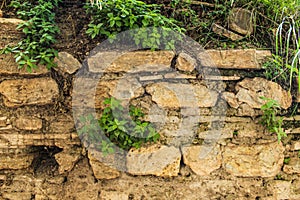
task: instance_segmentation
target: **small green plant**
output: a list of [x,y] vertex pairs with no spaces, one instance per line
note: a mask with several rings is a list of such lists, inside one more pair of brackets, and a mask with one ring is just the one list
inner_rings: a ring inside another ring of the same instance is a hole
[[11,53],[15,54],[15,60],[18,64],[18,68],[26,67],[27,70],[31,72],[33,69],[37,68],[37,64],[45,65],[49,69],[55,66],[54,59],[57,55],[57,51],[50,46],[56,42],[55,35],[59,33],[59,28],[55,24],[55,14],[52,10],[57,7],[60,0],[40,0],[35,4],[31,3],[27,0],[15,0],[11,2],[10,6],[17,10],[17,15],[22,19],[26,21],[17,26],[17,29],[22,29],[22,30],[26,37],[15,46],[13,47],[8,46],[1,51],[1,53]]
[[134,106],[130,106],[129,115],[127,110],[121,105],[120,101],[112,97],[105,99],[104,104],[106,105],[99,120],[95,119],[91,114],[85,117],[81,117],[80,121],[83,125],[78,131],[80,138],[82,138],[89,143],[92,143],[96,145],[96,148],[106,154],[114,152],[113,144],[114,144],[123,149],[128,150],[132,147],[138,148],[144,143],[151,142],[155,142],[161,137],[155,130],[153,126],[148,122],[140,120],[144,115],[140,109]]
[[91,15],[91,21],[86,32],[92,39],[100,35],[105,37],[112,41],[115,39],[117,34],[123,31],[140,28],[151,27],[159,27],[163,28],[165,33],[161,33],[154,30],[149,33],[145,28],[132,33],[131,37],[137,45],[142,45],[143,48],[148,48],[155,49],[159,47],[161,38],[169,42],[166,48],[174,47],[174,41],[169,41],[170,35],[171,31],[176,31],[180,33],[185,30],[177,25],[177,21],[171,18],[168,18],[160,14],[160,6],[155,4],[147,4],[141,1],[133,0],[106,0],[101,3],[101,9],[89,3],[85,6],[87,13]]
[[289,157],[285,158],[284,159],[284,164],[288,164],[290,162],[291,158]]
[[236,130],[234,130],[233,133],[234,136],[238,136],[238,131]]
[[280,142],[282,138],[287,136],[282,127],[283,122],[283,118],[276,115],[278,114],[280,110],[280,106],[278,102],[276,100],[264,97],[261,97],[262,100],[266,101],[266,103],[260,107],[263,113],[261,118],[261,122],[271,133],[275,133],[277,134],[278,142]]

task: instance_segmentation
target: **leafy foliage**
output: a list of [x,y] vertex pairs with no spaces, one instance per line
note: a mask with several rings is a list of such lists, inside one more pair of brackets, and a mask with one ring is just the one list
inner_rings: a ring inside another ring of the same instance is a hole
[[85,140],[93,144],[96,144],[96,148],[100,150],[105,154],[114,152],[113,143],[119,147],[123,149],[128,150],[132,147],[139,148],[143,143],[150,142],[156,142],[161,136],[156,132],[154,128],[149,122],[143,121],[141,119],[144,115],[140,109],[130,105],[129,114],[126,110],[120,103],[120,101],[114,98],[108,98],[103,102],[106,106],[99,120],[95,119],[91,114],[85,117],[81,117],[80,120],[83,125],[78,131],[80,138],[86,137]]
[[26,36],[23,40],[19,42],[16,46],[12,47],[8,46],[0,52],[3,53],[11,53],[15,54],[15,60],[18,64],[18,67],[21,68],[26,67],[28,71],[32,72],[32,69],[37,68],[38,64],[46,65],[48,69],[55,66],[53,60],[57,55],[57,51],[50,46],[56,42],[55,35],[59,33],[59,28],[55,24],[55,13],[53,13],[53,9],[58,6],[58,2],[61,0],[40,0],[35,4],[31,3],[26,0],[13,0],[10,6],[14,7],[17,11],[17,15],[22,19],[26,21],[18,25],[17,29],[21,29]]
[[[169,41],[170,34],[172,30],[180,33],[185,30],[177,25],[178,22],[172,18],[168,18],[160,14],[159,5],[153,4],[147,4],[141,1],[135,0],[106,0],[101,3],[101,9],[89,3],[85,6],[87,13],[91,15],[91,21],[88,26],[89,27],[86,33],[93,38],[100,35],[105,37],[111,40],[115,39],[115,35],[123,31],[139,28],[152,27],[162,27],[166,34],[163,34],[155,30],[148,33],[147,29],[141,29],[131,35],[132,38],[138,46],[141,44],[143,48],[147,48],[156,49],[160,44],[160,40]],[[175,41],[170,41],[167,45],[167,49],[175,46],[174,45]]]
[[278,142],[280,142],[282,138],[287,136],[282,127],[283,122],[283,118],[277,116],[280,110],[280,106],[278,102],[278,101],[268,98],[262,97],[260,98],[266,101],[266,103],[262,106],[261,107],[262,112],[263,110],[263,114],[261,118],[261,122],[270,132],[275,133],[277,134]]

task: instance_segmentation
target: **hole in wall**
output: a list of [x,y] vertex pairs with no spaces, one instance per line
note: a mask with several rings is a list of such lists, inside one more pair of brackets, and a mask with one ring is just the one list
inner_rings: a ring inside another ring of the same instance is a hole
[[33,161],[31,166],[35,174],[38,175],[42,174],[44,175],[48,175],[52,176],[56,174],[58,169],[58,164],[55,159],[54,155],[62,151],[62,149],[58,147],[54,146],[39,146],[37,147],[32,147],[36,153],[36,155]]

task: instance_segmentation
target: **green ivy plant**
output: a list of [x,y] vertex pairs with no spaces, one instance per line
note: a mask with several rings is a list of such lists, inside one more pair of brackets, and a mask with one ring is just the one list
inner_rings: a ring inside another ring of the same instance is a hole
[[260,107],[263,113],[261,119],[261,124],[265,126],[271,133],[275,133],[277,134],[278,142],[280,142],[282,138],[283,137],[287,137],[287,136],[282,127],[283,121],[283,117],[281,117],[277,116],[280,110],[280,106],[279,104],[276,100],[264,97],[261,97],[262,100],[266,101],[266,103]]
[[18,68],[26,67],[26,69],[30,72],[37,67],[38,64],[45,65],[49,69],[55,66],[54,59],[58,54],[56,50],[50,46],[56,42],[55,37],[59,32],[59,28],[55,24],[55,14],[52,10],[57,7],[60,0],[39,0],[34,4],[27,0],[15,0],[11,2],[10,6],[16,9],[18,17],[26,21],[17,26],[17,29],[22,29],[23,33],[25,34],[25,38],[16,45],[12,47],[8,46],[1,51],[1,53],[14,53],[15,60],[18,64]]
[[78,131],[80,138],[86,141],[91,144],[96,144],[96,148],[105,154],[114,153],[113,143],[114,144],[123,149],[128,150],[133,147],[138,148],[144,143],[151,142],[156,142],[160,137],[159,133],[157,133],[151,123],[146,121],[140,120],[144,115],[142,111],[138,108],[130,105],[129,111],[129,115],[125,108],[121,105],[120,101],[112,97],[105,99],[104,104],[106,105],[99,120],[95,119],[91,114],[85,117],[83,115],[80,119],[82,126]]
[[91,15],[91,19],[86,32],[91,38],[101,35],[113,41],[115,39],[117,34],[123,31],[140,28],[151,27],[163,27],[164,33],[154,30],[149,33],[146,29],[141,29],[136,32],[132,33],[131,37],[137,45],[142,45],[143,48],[157,49],[160,44],[160,40],[168,41],[166,49],[174,47],[175,40],[170,40],[171,31],[176,31],[180,33],[184,31],[184,29],[178,26],[178,22],[172,18],[168,18],[160,14],[160,6],[155,4],[147,4],[144,2],[136,0],[107,0],[102,2],[101,3],[101,10],[99,7],[87,2],[86,6],[85,6],[87,13]]

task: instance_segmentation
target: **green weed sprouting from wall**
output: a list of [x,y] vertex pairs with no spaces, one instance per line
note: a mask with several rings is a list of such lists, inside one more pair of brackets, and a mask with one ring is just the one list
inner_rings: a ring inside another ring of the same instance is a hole
[[89,143],[95,145],[96,149],[100,150],[104,155],[107,154],[112,153],[115,151],[113,143],[114,144],[123,149],[128,150],[132,147],[139,148],[143,143],[152,142],[156,142],[160,137],[159,133],[157,133],[151,123],[146,121],[142,121],[141,119],[144,115],[142,111],[138,108],[130,105],[129,112],[126,113],[126,109],[121,105],[120,101],[112,97],[105,99],[104,104],[106,105],[99,120],[95,119],[92,115],[84,116],[80,117],[80,122],[82,125],[78,132],[80,138]]
[[[160,45],[160,40],[169,41],[166,45],[165,49],[170,49],[174,48],[175,40],[170,40],[170,36],[173,30],[180,33],[184,31],[184,29],[178,26],[178,22],[172,18],[168,18],[160,14],[159,5],[153,4],[147,4],[141,1],[133,0],[107,0],[101,2],[101,10],[98,6],[94,6],[90,3],[87,3],[85,7],[88,14],[91,14],[91,20],[88,26],[87,34],[92,38],[100,35],[107,38],[112,41],[115,39],[117,34],[124,31],[140,28],[138,31],[132,32],[131,38],[135,43],[136,45],[140,45],[145,48],[157,49]],[[147,31],[146,27],[159,27],[165,30],[163,34],[156,30],[149,32]]]
[[276,100],[264,97],[261,97],[262,100],[266,101],[266,103],[260,107],[263,113],[261,119],[261,124],[265,126],[271,133],[275,133],[277,134],[278,142],[280,142],[282,138],[287,136],[282,127],[283,122],[283,118],[278,116],[277,116],[280,110],[280,106],[278,102]]
[[25,35],[25,38],[16,45],[12,47],[8,46],[1,51],[1,53],[14,53],[15,60],[18,64],[18,68],[26,67],[26,69],[30,72],[37,67],[38,64],[45,65],[49,69],[55,66],[54,59],[57,55],[57,51],[50,46],[56,42],[55,37],[59,32],[59,28],[55,24],[55,14],[52,10],[57,7],[60,0],[39,0],[34,4],[27,0],[13,0],[10,6],[17,10],[17,14],[21,19],[26,20],[18,26],[17,29],[21,29]]

